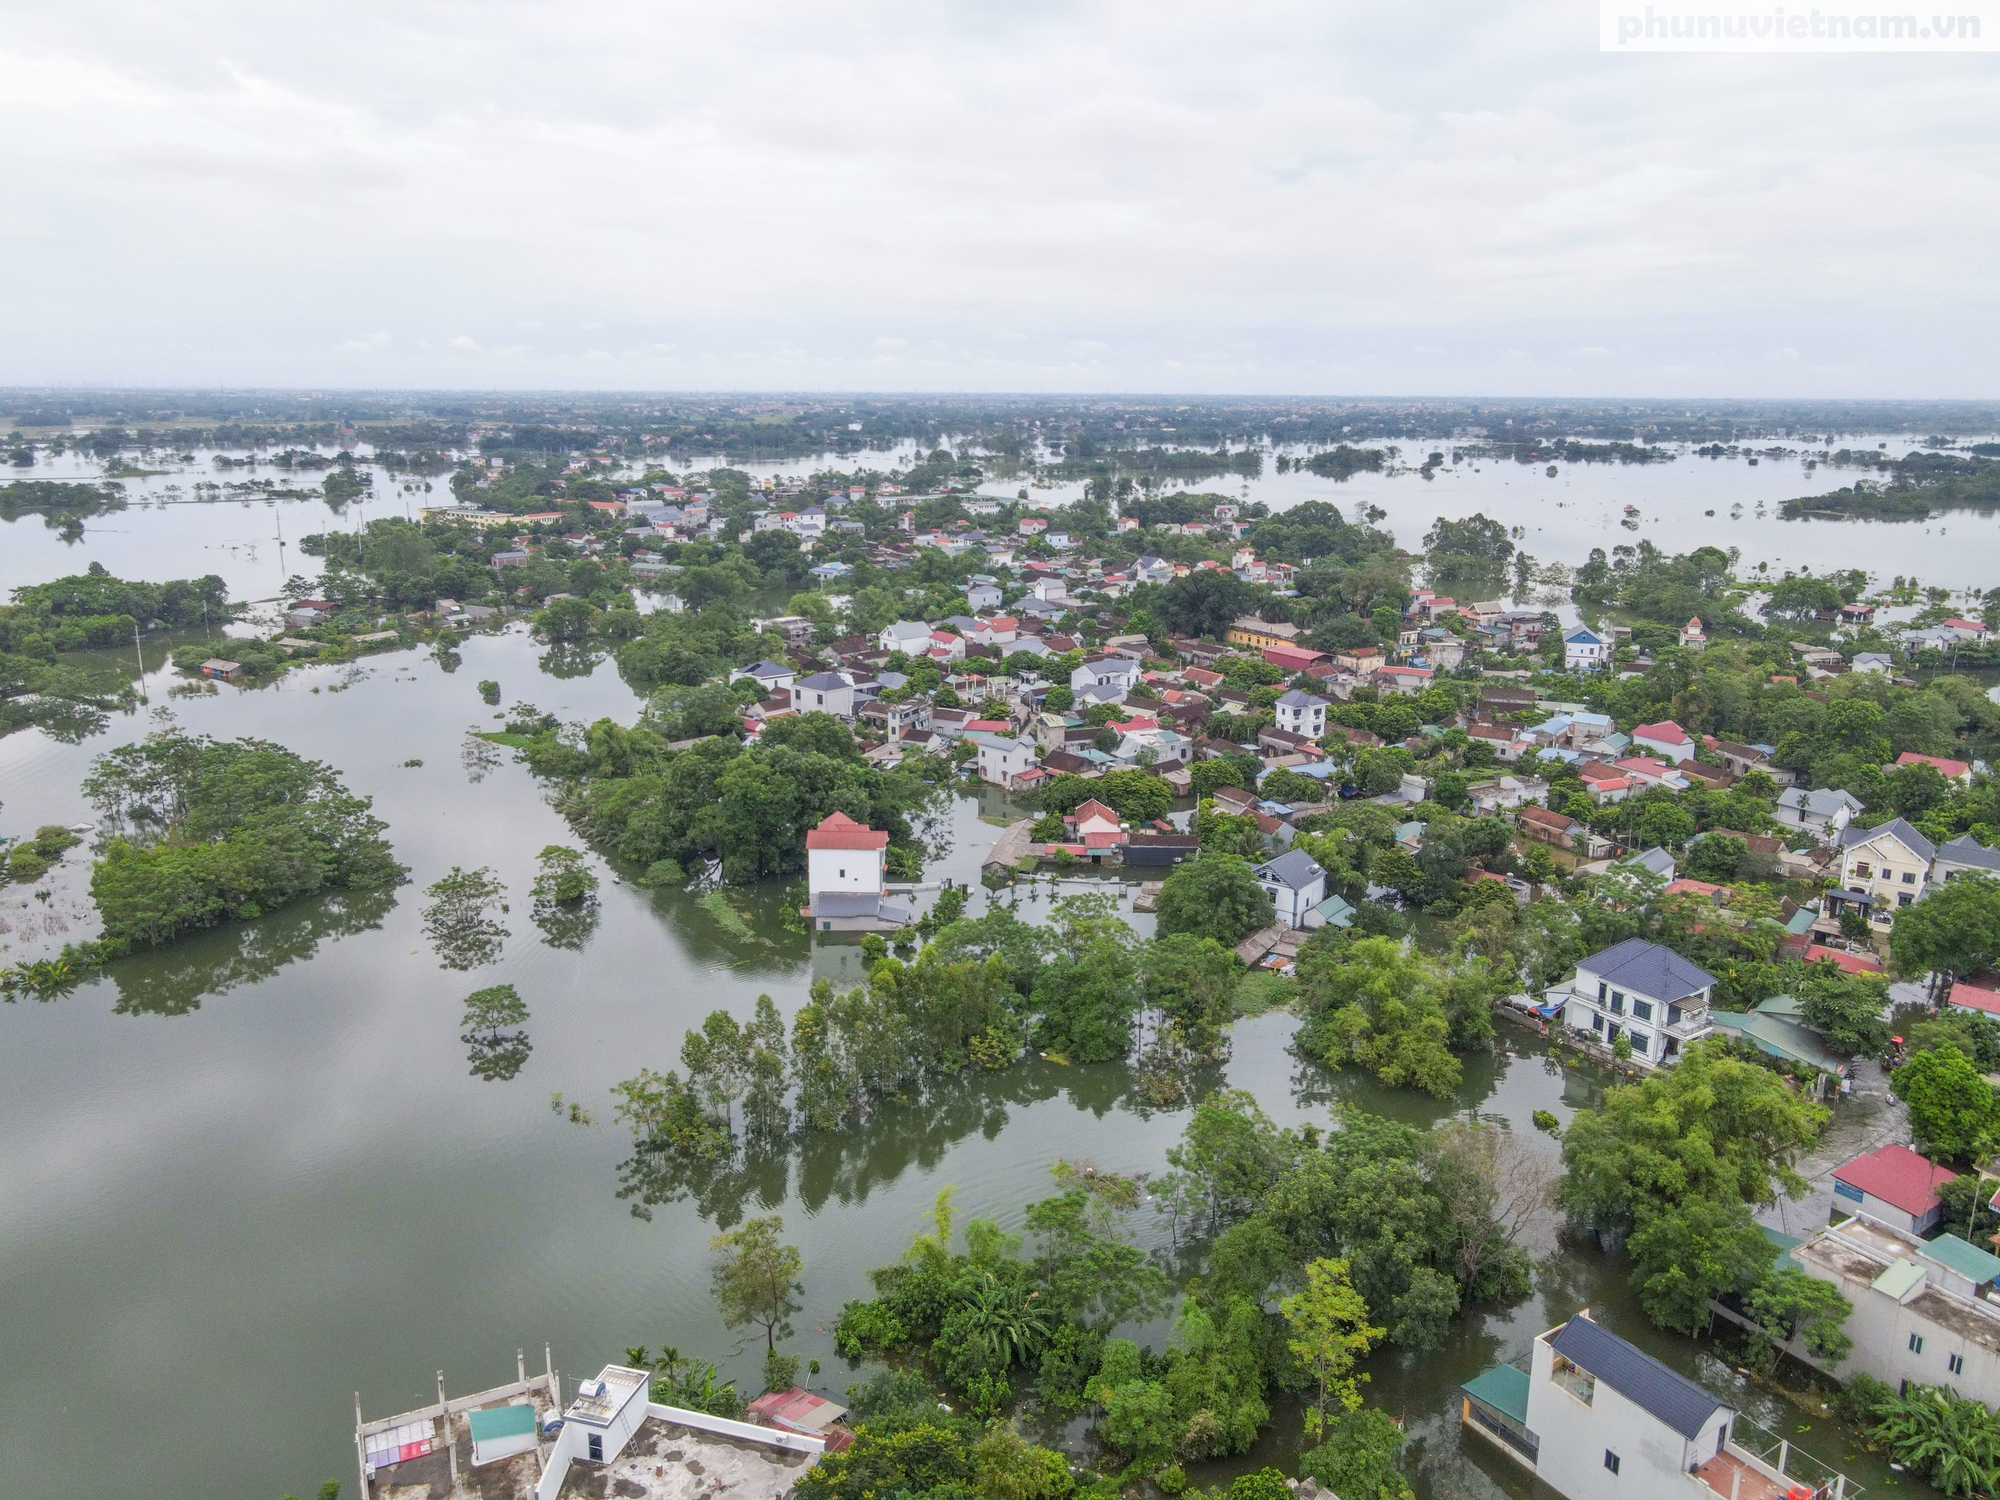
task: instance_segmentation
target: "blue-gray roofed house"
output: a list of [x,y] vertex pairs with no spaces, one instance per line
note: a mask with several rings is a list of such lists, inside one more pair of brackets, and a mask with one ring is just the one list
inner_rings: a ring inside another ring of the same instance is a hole
[[1535,1339],[1525,1372],[1514,1366],[1495,1367],[1462,1386],[1462,1422],[1568,1500],[1692,1500],[1706,1493],[1727,1500],[1798,1493],[1800,1467],[1814,1472],[1802,1490],[1837,1495],[1850,1489],[1845,1478],[1802,1456],[1797,1462],[1773,1435],[1757,1430],[1755,1438],[1734,1406],[1593,1320],[1586,1309]]
[[1303,851],[1294,849],[1254,868],[1253,874],[1265,891],[1272,896],[1278,922],[1299,929],[1307,925],[1307,917],[1325,898],[1325,871]]
[[1646,1067],[1670,1065],[1685,1047],[1712,1030],[1710,1001],[1715,978],[1669,948],[1634,937],[1579,962],[1574,978],[1547,993],[1548,1003],[1562,1005],[1565,1025],[1610,1049],[1621,1034],[1629,1038],[1633,1062]]

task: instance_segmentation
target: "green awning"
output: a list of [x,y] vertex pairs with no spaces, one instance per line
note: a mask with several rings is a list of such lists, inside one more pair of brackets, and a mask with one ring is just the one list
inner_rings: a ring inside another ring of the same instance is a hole
[[503,1407],[475,1409],[466,1414],[471,1437],[474,1441],[484,1443],[506,1438],[533,1434],[536,1426],[534,1407],[523,1405],[512,1405]]
[[1463,1392],[1506,1416],[1525,1425],[1531,1381],[1528,1374],[1515,1366],[1502,1364],[1486,1371],[1459,1387]]

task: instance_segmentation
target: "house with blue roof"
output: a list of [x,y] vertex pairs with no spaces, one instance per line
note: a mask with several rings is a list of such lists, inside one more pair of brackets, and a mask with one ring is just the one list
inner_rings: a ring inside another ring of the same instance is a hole
[[1564,657],[1566,670],[1583,675],[1604,670],[1611,660],[1611,646],[1608,640],[1587,628],[1580,627],[1564,635]]
[[[1594,1320],[1586,1309],[1536,1338],[1525,1367],[1501,1364],[1460,1386],[1462,1423],[1569,1500],[1616,1496],[1624,1500],[1691,1500],[1706,1491],[1729,1500],[1802,1493],[1845,1494],[1849,1482],[1811,1459],[1794,1460],[1788,1448],[1746,1421],[1734,1406]],[[1812,1479],[1803,1482],[1796,1469],[1810,1467]]]
[[1647,1068],[1670,1065],[1688,1045],[1708,1035],[1712,1031],[1711,999],[1715,978],[1671,949],[1634,937],[1581,961],[1571,980],[1546,992],[1548,1004],[1561,1003],[1564,1025],[1605,1047],[1612,1047],[1621,1035],[1629,1039],[1633,1063]]

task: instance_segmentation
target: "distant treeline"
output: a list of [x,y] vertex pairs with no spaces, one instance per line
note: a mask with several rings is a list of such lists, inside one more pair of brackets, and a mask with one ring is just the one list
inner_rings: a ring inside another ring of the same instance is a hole
[[1833,493],[1789,499],[1779,508],[1782,519],[1826,518],[1917,521],[1955,510],[1989,511],[2000,507],[2000,464],[1974,451],[1965,455],[1933,452],[1910,452],[1892,463],[1879,455],[1841,450],[1830,461],[1852,465],[1875,460],[1870,466],[1888,471],[1886,483],[1861,482]]

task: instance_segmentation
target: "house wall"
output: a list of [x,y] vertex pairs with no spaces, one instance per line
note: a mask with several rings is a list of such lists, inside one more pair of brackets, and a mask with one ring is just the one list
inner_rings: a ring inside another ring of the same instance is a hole
[[1845,1216],[1861,1215],[1901,1231],[1920,1236],[1928,1233],[1937,1225],[1942,1209],[1942,1205],[1935,1205],[1923,1215],[1914,1215],[1874,1195],[1858,1189],[1835,1178],[1833,1205],[1836,1213]]
[[808,884],[810,893],[837,892],[882,893],[884,889],[884,850],[843,850],[808,849]]
[[[1844,1381],[1857,1372],[1870,1375],[1899,1390],[1902,1382],[1936,1386],[1948,1385],[1992,1408],[2000,1405],[2000,1353],[1981,1345],[1923,1313],[1917,1305],[1902,1305],[1864,1280],[1843,1276],[1809,1254],[1795,1257],[1807,1275],[1836,1286],[1853,1307],[1843,1327],[1854,1342],[1851,1356],[1832,1372]],[[1964,1362],[1960,1371],[1950,1368],[1953,1355]],[[1920,1351],[1910,1348],[1912,1336],[1922,1341]],[[1963,1316],[1981,1316],[1968,1308]],[[1913,1303],[1929,1300],[1921,1295]]]
[[[1726,1406],[1715,1412],[1693,1440],[1688,1440],[1600,1380],[1596,1382],[1589,1405],[1552,1380],[1554,1352],[1546,1340],[1538,1339],[1534,1347],[1526,1427],[1540,1440],[1536,1471],[1539,1478],[1572,1500],[1617,1496],[1617,1500],[1681,1500],[1700,1491],[1690,1488],[1687,1468],[1719,1451],[1733,1415]],[[1605,1466],[1606,1451],[1617,1454],[1620,1468],[1615,1476]]]

